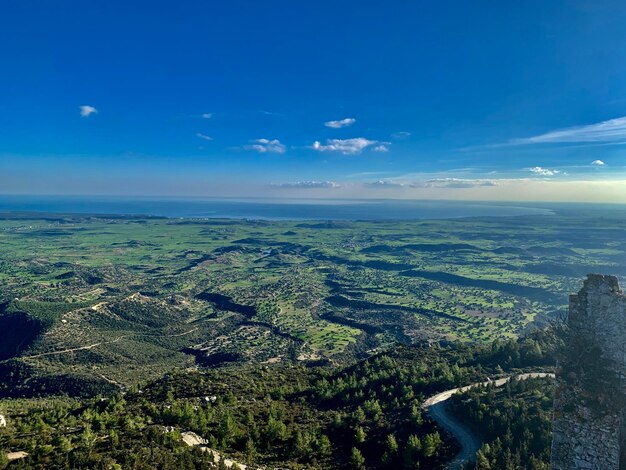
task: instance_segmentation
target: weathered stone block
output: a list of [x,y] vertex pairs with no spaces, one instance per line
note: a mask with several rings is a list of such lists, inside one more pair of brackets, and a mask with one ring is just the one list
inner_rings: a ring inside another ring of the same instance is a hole
[[[626,470],[626,462],[620,462],[620,454],[625,454],[623,410],[619,409],[600,412],[590,408],[589,394],[582,379],[575,374],[563,372],[571,369],[568,360],[580,367],[580,358],[565,358],[557,371],[555,395],[555,416],[553,424],[552,470]],[[622,380],[626,375],[626,300],[616,277],[596,274],[589,274],[579,294],[570,296],[568,325],[571,333],[569,341],[581,340],[598,347],[615,380]],[[580,375],[591,374],[598,371],[586,370]],[[615,397],[615,403],[623,403],[622,397]],[[624,387],[618,388],[618,394],[623,393]]]

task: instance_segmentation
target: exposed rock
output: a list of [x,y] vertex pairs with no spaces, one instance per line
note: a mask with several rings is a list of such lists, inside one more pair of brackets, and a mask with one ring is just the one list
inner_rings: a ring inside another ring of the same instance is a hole
[[[208,441],[194,432],[189,431],[181,433],[182,440],[185,444],[191,447],[198,447],[201,451],[210,453],[217,465],[221,461],[223,461],[225,467],[234,470],[255,470],[251,467],[227,458],[223,456],[218,452],[208,447]],[[260,467],[257,467],[256,470],[264,470]]]
[[551,466],[552,470],[618,470],[626,468],[626,462],[620,463],[620,454],[624,452],[624,421],[622,408],[624,388],[622,382],[626,374],[626,299],[615,276],[591,274],[586,279],[578,295],[570,295],[568,325],[569,333],[566,343],[567,356],[563,359],[557,371],[556,378]]
[[7,459],[10,461],[18,460],[26,458],[29,454],[23,451],[18,451],[16,452],[11,452],[7,454],[6,455]]

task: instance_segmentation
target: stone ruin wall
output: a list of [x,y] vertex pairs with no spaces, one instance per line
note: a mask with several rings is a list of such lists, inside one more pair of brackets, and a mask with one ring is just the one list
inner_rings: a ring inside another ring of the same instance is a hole
[[[554,411],[552,455],[552,470],[626,470],[626,460],[623,456],[620,463],[620,451],[625,452],[622,414],[599,416],[587,408],[580,394],[581,389],[570,378],[567,383],[561,369],[557,370]],[[609,359],[617,377],[626,378],[626,300],[616,277],[592,274],[585,281],[580,293],[570,296],[568,325],[572,335],[591,340],[602,350],[603,356]]]

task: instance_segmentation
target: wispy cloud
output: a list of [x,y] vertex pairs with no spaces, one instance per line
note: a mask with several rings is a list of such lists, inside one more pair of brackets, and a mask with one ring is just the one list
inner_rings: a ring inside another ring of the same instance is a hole
[[330,121],[324,123],[325,126],[331,128],[337,129],[347,127],[353,125],[356,121],[356,119],[352,118],[345,118],[345,119]]
[[375,140],[371,140],[361,137],[357,138],[345,139],[328,139],[325,146],[318,141],[313,142],[312,149],[322,152],[330,151],[339,152],[345,155],[353,155],[360,154],[365,149],[369,147],[374,147],[374,150],[380,152],[385,152],[389,150],[389,142],[380,142]]
[[85,118],[86,118],[93,114],[98,114],[98,110],[94,107],[89,105],[83,105],[79,107],[80,115]]
[[286,146],[276,139],[267,139],[263,138],[254,140],[248,145],[243,147],[247,150],[252,150],[256,151],[260,153],[277,153],[281,154],[286,152]]
[[411,136],[411,132],[401,131],[400,132],[396,132],[391,135],[392,138],[395,139],[405,139]]
[[277,112],[262,110],[261,109],[260,113],[265,115],[270,116],[284,117],[285,115],[285,114]]
[[486,187],[491,187],[498,186],[498,180],[482,179],[474,179],[452,178],[439,178],[437,179],[430,179],[425,182],[425,187],[438,188],[463,188]]
[[401,188],[407,186],[405,183],[396,182],[387,180],[376,180],[378,181],[368,182],[364,183],[364,186],[370,188]]
[[552,143],[581,143],[618,142],[626,142],[626,116],[588,125],[559,129],[535,136],[524,138],[514,139],[508,142],[508,145],[522,145]]
[[213,117],[213,113],[203,113],[202,115],[201,113],[201,118],[206,119],[211,119]]
[[497,180],[485,179],[444,178],[435,178],[419,181],[402,182],[391,180],[381,180],[364,183],[364,186],[370,188],[380,188],[384,189],[395,188],[442,188],[459,189],[481,187],[491,187],[498,186]]
[[214,140],[213,138],[207,135],[200,133],[196,133],[196,135],[197,137],[207,141],[211,141]]
[[562,173],[560,170],[544,168],[539,166],[535,166],[537,167],[532,167],[527,170],[534,174],[540,176],[546,176],[548,177],[555,176]]
[[595,160],[591,162],[591,165],[594,166],[598,167],[601,166],[605,166],[605,162],[601,160]]
[[333,181],[297,181],[299,182],[287,183],[275,184],[272,186],[283,188],[300,188],[304,189],[321,188],[337,188],[341,187],[339,184]]

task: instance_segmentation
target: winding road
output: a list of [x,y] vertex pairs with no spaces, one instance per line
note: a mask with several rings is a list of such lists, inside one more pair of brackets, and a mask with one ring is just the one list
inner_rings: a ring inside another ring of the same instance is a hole
[[447,466],[447,470],[461,470],[466,463],[473,460],[477,451],[479,450],[482,444],[481,438],[449,414],[446,409],[447,400],[457,393],[462,393],[476,387],[491,385],[499,387],[504,385],[514,378],[518,380],[525,380],[535,378],[555,377],[552,373],[525,373],[495,380],[477,383],[462,387],[448,390],[435,395],[427,399],[423,404],[423,408],[428,414],[433,419],[445,430],[457,440],[461,446],[461,450]]

